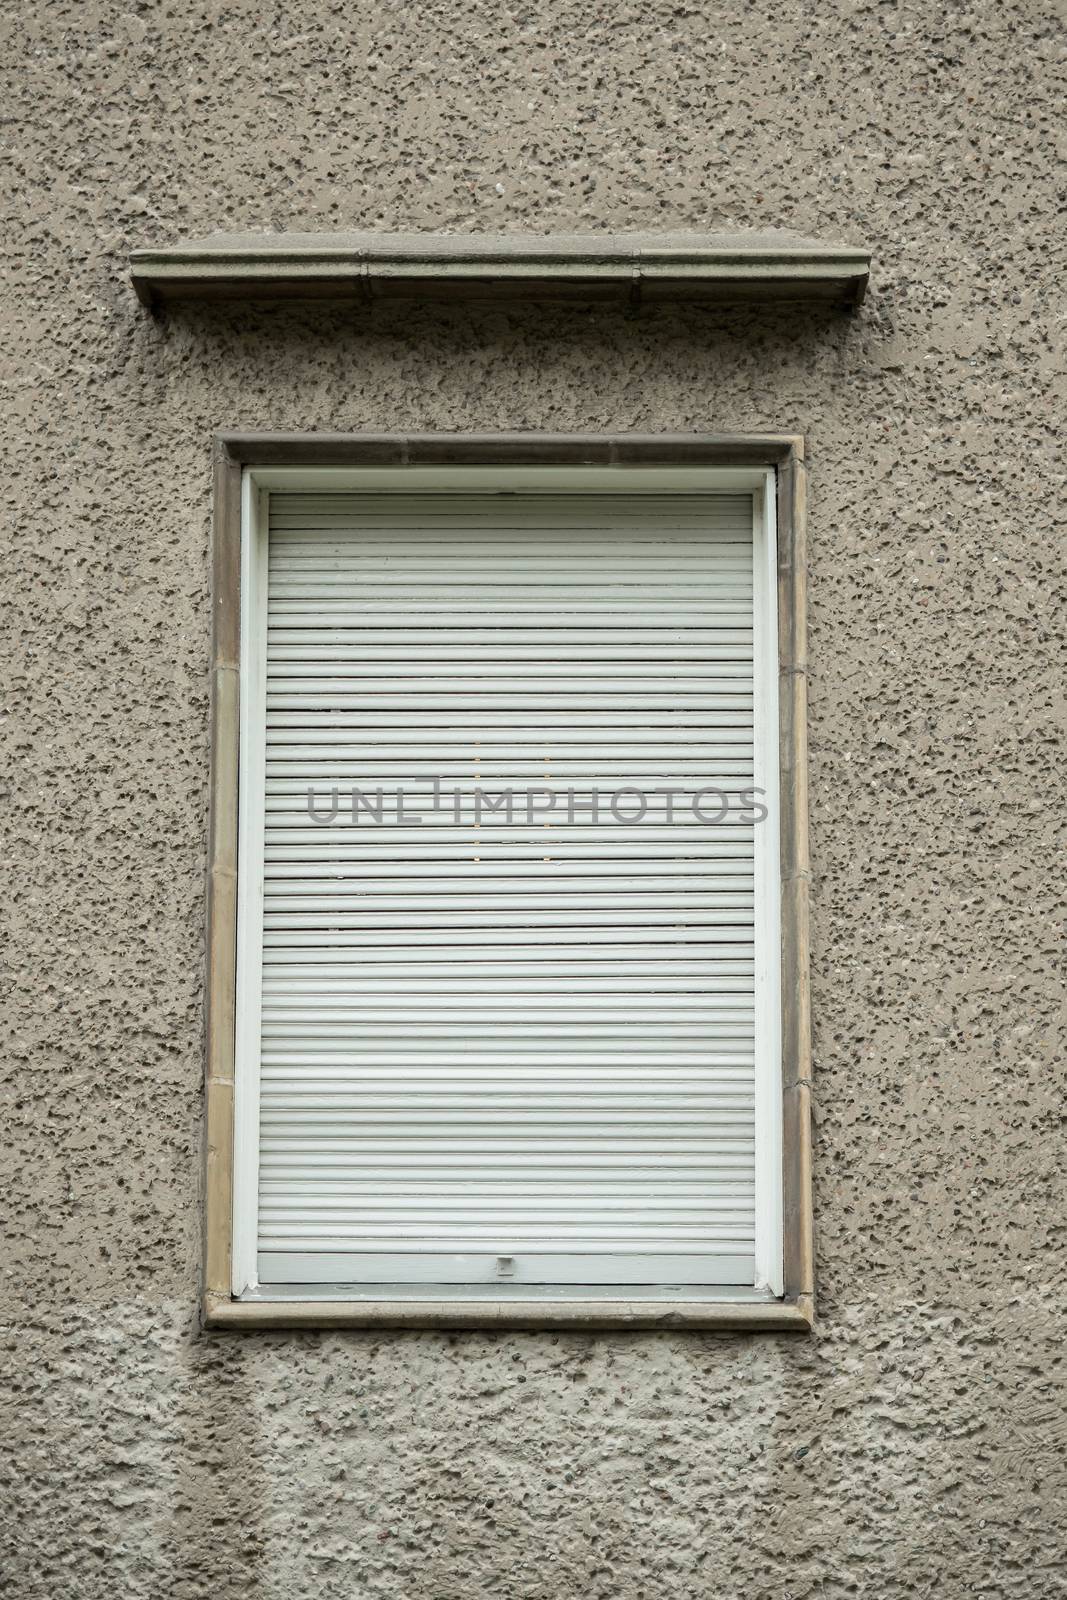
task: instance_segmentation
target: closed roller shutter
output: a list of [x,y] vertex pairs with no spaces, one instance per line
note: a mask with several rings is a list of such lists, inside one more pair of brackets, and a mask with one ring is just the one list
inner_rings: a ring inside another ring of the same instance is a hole
[[[265,1283],[752,1284],[754,1237],[754,828],[737,794],[753,787],[753,504],[751,495],[276,494],[270,497],[267,602],[259,1144],[259,1278]],[[731,811],[719,822],[713,788],[733,795]],[[352,786],[368,797],[352,822]]]

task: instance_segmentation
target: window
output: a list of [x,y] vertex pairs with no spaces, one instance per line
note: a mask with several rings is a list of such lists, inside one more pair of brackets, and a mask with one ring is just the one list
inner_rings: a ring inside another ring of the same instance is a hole
[[[209,1051],[208,1315],[220,1321],[657,1322],[802,1326],[810,1319],[801,761],[798,467],[793,442],[684,442],[578,441],[393,441],[311,441],[226,441],[220,478],[214,867]],[[239,684],[239,799],[231,762],[236,679]],[[236,842],[236,898],[224,859]]]

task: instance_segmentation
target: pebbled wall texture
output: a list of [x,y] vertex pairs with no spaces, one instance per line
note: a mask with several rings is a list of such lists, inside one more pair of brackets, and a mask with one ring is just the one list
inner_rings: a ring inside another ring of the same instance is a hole
[[[670,1],[384,4],[31,0],[3,17],[2,639],[6,700],[3,1368],[1,1588],[14,1599],[480,1600],[1060,1596],[1067,1506],[1063,986],[1060,978],[1064,602],[1062,314],[1064,30],[1052,2],[687,4]],[[198,1330],[211,433],[224,426],[281,429],[771,430],[807,436],[810,493],[818,1324],[813,1336],[200,1334]],[[858,317],[774,310],[619,313],[578,308],[186,308],[155,321],[137,305],[124,271],[127,248],[220,229],[711,229],[763,225],[872,245],[872,294]]]

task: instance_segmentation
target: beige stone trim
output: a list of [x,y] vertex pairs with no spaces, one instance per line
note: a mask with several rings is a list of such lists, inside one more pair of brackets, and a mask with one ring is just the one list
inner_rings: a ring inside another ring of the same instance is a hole
[[206,1090],[204,1147],[204,1295],[229,1295],[232,1204],[237,874],[237,804],[238,800],[241,463],[220,449],[216,454],[212,571],[211,765],[208,862],[206,968]]
[[[207,949],[203,1322],[212,1328],[339,1327],[634,1329],[688,1328],[694,1331],[805,1330],[814,1318],[814,1238],[812,1200],[806,621],[807,584],[804,451],[800,437],[739,435],[577,436],[519,435],[407,436],[226,434],[217,439],[213,557],[213,651]],[[244,465],[416,465],[445,463],[473,465],[532,464],[768,465],[778,472],[783,1039],[785,1294],[781,1301],[616,1299],[472,1300],[432,1299],[237,1301],[231,1297],[230,1257],[232,1221],[240,598],[240,486]]]
[[536,1331],[548,1328],[584,1332],[617,1330],[735,1332],[752,1331],[805,1332],[811,1329],[813,1313],[810,1296],[771,1302],[659,1301],[621,1298],[612,1301],[547,1299],[464,1301],[427,1298],[368,1301],[237,1301],[228,1296],[208,1296],[204,1308],[204,1325],[214,1328],[250,1329],[346,1327],[350,1328],[497,1329]]

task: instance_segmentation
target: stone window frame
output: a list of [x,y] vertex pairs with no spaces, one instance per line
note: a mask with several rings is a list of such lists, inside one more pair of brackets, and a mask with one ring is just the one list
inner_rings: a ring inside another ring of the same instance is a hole
[[[531,433],[467,434],[301,434],[222,432],[215,437],[212,573],[211,762],[208,852],[202,1318],[210,1328],[424,1328],[782,1330],[807,1331],[814,1319],[814,1263],[811,1185],[811,1083],[807,781],[806,546],[804,441],[801,436],[748,434],[562,435]],[[554,1291],[551,1297],[496,1290],[461,1295],[349,1298],[236,1299],[232,1293],[231,1254],[233,1205],[237,935],[237,878],[242,490],[245,470],[252,468],[449,466],[762,467],[776,472],[779,688],[784,1294],[770,1301],[722,1288],[658,1300],[633,1289]]]

